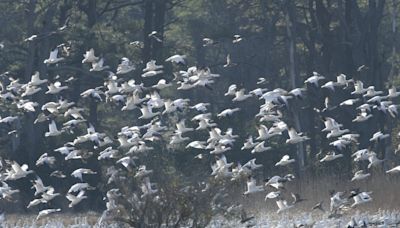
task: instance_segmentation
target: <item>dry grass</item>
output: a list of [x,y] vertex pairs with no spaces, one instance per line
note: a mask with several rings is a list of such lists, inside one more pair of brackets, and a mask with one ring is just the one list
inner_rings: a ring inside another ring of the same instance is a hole
[[62,213],[58,213],[52,214],[47,217],[43,218],[39,220],[36,220],[36,214],[6,214],[5,219],[5,224],[1,224],[5,227],[28,227],[26,226],[33,227],[70,227],[76,225],[82,225],[79,227],[93,227],[99,219],[100,214],[93,212],[87,212],[89,213],[82,214]]
[[[383,173],[375,172],[369,179],[359,182],[351,182],[345,179],[333,176],[334,177],[304,178],[301,180],[296,180],[288,184],[285,191],[283,191],[284,196],[289,202],[293,201],[289,193],[294,192],[298,193],[306,200],[298,204],[286,213],[276,214],[277,207],[274,200],[265,201],[264,198],[267,192],[276,190],[270,189],[262,193],[251,195],[246,197],[242,195],[245,186],[239,184],[232,186],[229,199],[243,204],[247,211],[255,215],[258,222],[269,222],[273,228],[283,221],[288,221],[292,224],[304,218],[311,218],[315,221],[326,221],[332,224],[348,222],[350,217],[357,214],[365,214],[372,215],[384,210],[395,211],[399,209],[400,201],[398,194],[400,187],[400,175],[396,175],[390,176]],[[70,227],[78,224],[87,226],[78,226],[81,227],[93,227],[96,223],[101,215],[94,212],[90,212],[82,214],[60,213],[53,214],[36,222],[36,214],[6,214],[6,227],[22,227],[27,225],[30,227],[60,227]],[[360,188],[361,191],[372,191],[373,201],[364,205],[358,207],[347,212],[343,218],[339,219],[327,220],[328,212],[312,211],[311,207],[322,200],[324,208],[328,211],[330,202],[329,195],[329,190],[342,191],[349,191],[355,188]],[[231,225],[226,224],[221,227],[228,227]]]

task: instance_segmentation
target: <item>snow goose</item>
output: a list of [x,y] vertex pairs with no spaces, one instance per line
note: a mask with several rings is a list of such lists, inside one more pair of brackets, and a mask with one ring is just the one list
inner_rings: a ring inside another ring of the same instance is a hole
[[274,122],[272,126],[268,131],[268,134],[273,135],[278,135],[282,134],[283,131],[288,130],[287,124],[283,121],[279,120],[278,122]]
[[13,162],[11,165],[11,170],[7,170],[6,176],[5,180],[15,180],[23,178],[30,174],[34,172],[33,170],[28,170],[28,166],[27,164],[23,164],[21,167],[17,162]]
[[339,86],[348,86],[349,82],[350,82],[354,81],[351,79],[347,80],[347,76],[343,74],[341,74],[337,76],[337,80],[336,85]]
[[94,71],[97,72],[102,71],[106,69],[107,69],[111,68],[108,66],[104,66],[104,58],[100,58],[100,60],[96,62],[92,62],[92,69],[91,67],[90,71]]
[[271,147],[265,147],[265,141],[261,141],[263,142],[259,142],[252,150],[251,153],[259,153],[272,149]]
[[400,173],[400,165],[398,166],[397,166],[391,169],[386,171],[387,174],[395,174]]
[[280,199],[276,201],[276,203],[278,207],[277,213],[280,213],[285,211],[293,207],[295,205],[289,205],[286,200],[285,200]]
[[150,182],[150,178],[149,177],[145,177],[141,185],[141,189],[143,194],[142,193],[141,198],[146,198],[144,197],[150,196],[158,192],[158,190],[153,188],[155,185],[154,184]]
[[170,145],[183,143],[184,142],[190,140],[190,138],[188,137],[182,137],[182,134],[180,133],[176,133],[173,135],[172,136],[169,143]]
[[110,146],[111,147],[108,147],[99,153],[98,160],[108,159],[112,159],[117,157],[118,155],[119,150],[118,152],[118,150],[114,149]]
[[378,160],[377,155],[376,153],[371,151],[370,153],[369,151],[368,157],[369,165],[368,163],[368,168],[374,167],[380,165],[385,160],[379,159]]
[[353,94],[359,95],[363,94],[368,90],[363,87],[363,82],[358,80],[358,81],[355,82],[354,87],[354,91],[350,93],[353,95],[355,95]]
[[377,132],[375,132],[371,138],[368,140],[371,142],[377,142],[385,139],[391,136],[388,134],[384,134],[380,131]]
[[255,89],[250,91],[249,94],[253,95],[254,96],[260,97],[268,90],[265,88],[257,88]]
[[191,128],[187,128],[185,125],[185,119],[183,119],[177,123],[176,124],[177,129],[176,130],[175,132],[179,134],[183,134],[187,132],[193,131],[195,129]]
[[56,159],[54,156],[49,156],[47,155],[49,154],[45,153],[41,155],[37,160],[35,165],[38,167],[39,166],[46,164],[52,167],[55,163]]
[[143,105],[140,109],[142,113],[142,116],[139,117],[139,119],[150,119],[160,114],[160,112],[158,111],[154,113],[153,114],[152,107],[147,105]]
[[57,115],[58,113],[58,111],[59,103],[55,102],[47,102],[46,104],[42,105],[41,110],[43,111],[47,111],[51,113],[52,114]]
[[41,198],[37,199],[35,199],[29,202],[29,203],[26,208],[28,208],[28,209],[32,207],[36,206],[40,204],[44,204],[48,202],[47,201]]
[[152,38],[153,39],[158,42],[162,43],[163,42],[161,37],[162,37],[161,33],[159,36],[157,32],[158,31],[152,31],[149,35],[148,33],[148,37]]
[[35,191],[34,196],[36,196],[46,191],[51,187],[47,186],[44,186],[44,185],[40,177],[36,176],[38,177],[34,180],[33,185],[31,188],[33,189],[34,187]]
[[210,122],[213,120],[206,118],[204,119],[199,119],[198,126],[195,130],[204,130],[209,128],[213,128],[217,126],[217,124],[215,123]]
[[396,87],[392,86],[392,87],[388,89],[388,96],[387,94],[386,98],[395,98],[399,96],[400,94],[400,92],[397,92],[397,91]]
[[235,97],[231,100],[235,102],[242,101],[243,101],[253,96],[250,94],[245,94],[245,89],[239,89],[241,90],[237,90],[235,93]]
[[220,144],[216,144],[218,145],[215,145],[213,150],[209,152],[211,153],[209,154],[221,154],[232,149],[233,148]]
[[324,210],[322,204],[323,206],[323,201],[321,201],[319,202],[310,209],[315,210],[317,209],[323,212],[326,210]]
[[55,64],[65,59],[62,57],[58,57],[58,48],[56,47],[55,49],[50,52],[50,54],[49,58],[44,60],[44,64],[50,65],[51,64]]
[[83,168],[79,168],[75,170],[71,173],[71,177],[72,176],[81,180],[82,182],[83,180],[83,174],[97,174],[97,172],[90,170],[92,169]]
[[237,90],[237,85],[235,84],[233,84],[229,86],[228,91],[223,95],[226,96],[234,96]]
[[356,172],[355,173],[351,180],[352,182],[355,181],[359,181],[363,180],[367,178],[372,174],[368,173],[364,173],[364,171],[362,170],[360,170]]
[[265,79],[266,78],[260,77],[257,79],[257,83],[255,84],[259,85],[264,84],[268,81]]
[[49,124],[49,131],[45,133],[45,137],[50,137],[57,136],[62,134],[62,131],[59,131],[57,128],[57,126],[54,120],[52,120]]
[[229,108],[227,109],[226,109],[217,114],[217,117],[221,118],[223,117],[232,116],[233,114],[234,113],[240,111],[240,108],[235,108],[231,109]]
[[186,149],[190,148],[201,149],[205,149],[206,147],[206,142],[204,141],[194,141],[190,142],[189,144],[187,144],[185,148],[188,148]]
[[5,200],[12,201],[13,199],[13,194],[20,192],[18,189],[12,189],[6,182],[2,181],[1,180],[1,184],[2,184],[0,188],[0,197],[1,195],[2,199],[7,199]]
[[34,34],[33,35],[29,37],[24,39],[24,42],[30,42],[36,40],[38,37],[38,35]]
[[398,109],[399,105],[391,104],[393,105],[389,105],[387,109],[387,110],[389,113],[393,118],[397,118],[398,116],[398,112],[397,107]]
[[54,194],[55,190],[53,187],[49,187],[43,194],[42,192],[42,200],[43,198],[46,202],[47,203],[54,199],[56,197],[60,195],[60,193],[55,193]]
[[203,43],[203,47],[211,46],[217,44],[218,42],[213,40],[213,39],[205,37],[205,38],[202,39]]
[[260,168],[264,166],[261,164],[256,164],[255,161],[256,163],[256,158],[250,160],[242,166],[244,167],[242,168],[249,168],[251,170],[255,170]]
[[71,208],[80,203],[82,200],[87,198],[86,194],[85,196],[85,191],[83,190],[81,190],[76,196],[70,193],[67,193],[66,197],[70,202],[69,207]]
[[242,150],[252,149],[258,144],[255,142],[253,142],[253,137],[251,136],[249,136],[244,143],[241,149]]
[[236,33],[233,37],[232,43],[236,44],[237,43],[241,42],[243,39],[243,37],[241,35],[237,34]]
[[256,180],[255,178],[251,177],[249,177],[247,181],[247,190],[242,194],[247,195],[259,192],[264,191],[264,187],[261,185],[257,185]]
[[329,81],[327,82],[323,85],[320,87],[323,88],[330,90],[331,92],[335,92],[335,86],[337,86],[337,83],[332,81]]
[[351,106],[358,102],[360,100],[359,98],[356,98],[352,99],[348,99],[340,103],[339,106]]
[[321,130],[323,131],[321,132],[331,131],[337,129],[338,129],[343,126],[342,124],[338,124],[335,119],[328,117],[326,117],[324,121],[325,128]]
[[304,88],[296,88],[294,89],[290,91],[289,90],[289,94],[299,99],[303,99],[304,95],[304,94],[306,91],[306,89]]
[[84,58],[82,61],[82,63],[92,63],[96,62],[99,58],[95,56],[94,49],[92,48],[88,51],[85,52],[87,53],[83,54]]
[[323,162],[327,162],[335,160],[339,158],[343,157],[343,154],[337,154],[334,152],[330,152],[326,154],[320,161],[321,163]]
[[173,63],[185,65],[186,64],[185,60],[186,56],[184,55],[177,55],[179,54],[171,56],[164,61],[166,62],[171,62]]
[[59,212],[62,210],[58,208],[59,209],[48,209],[42,210],[39,212],[37,218],[36,216],[36,220],[38,220],[49,215],[50,214],[57,212]]
[[265,181],[265,186],[269,186],[273,187],[277,189],[282,189],[284,188],[283,183],[290,181],[294,179],[294,176],[291,174],[289,174],[284,177],[276,176],[270,177],[272,178],[267,178]]
[[39,104],[36,102],[31,101],[27,100],[20,100],[18,104],[17,102],[17,108],[27,112],[35,112],[36,110],[36,108]]
[[342,139],[338,139],[328,144],[334,147],[338,150],[341,151],[347,147],[347,146],[351,144],[351,141],[346,140]]
[[48,86],[48,91],[45,92],[45,94],[57,94],[61,92],[63,90],[69,89],[68,88],[68,86],[61,86],[61,83],[57,81],[58,82],[52,83]]
[[332,212],[336,211],[345,204],[347,203],[347,199],[341,197],[345,194],[342,192],[336,192],[336,193],[332,191],[332,192],[329,193],[331,194],[330,201],[330,211]]
[[372,114],[368,114],[365,109],[361,109],[361,112],[357,115],[355,119],[352,120],[352,122],[362,122],[366,121],[372,117],[374,116]]
[[134,159],[136,157],[126,156],[121,158],[114,163],[119,164],[120,164],[124,167],[129,170],[131,170],[131,166],[132,166],[136,165]]
[[276,163],[275,166],[285,166],[295,162],[295,159],[290,159],[289,155],[284,155],[279,162]]
[[2,118],[0,116],[0,123],[3,123],[10,124],[15,121],[19,119],[19,117],[15,116],[9,116]]
[[31,96],[42,90],[40,87],[32,86],[28,84],[27,85],[23,87],[25,89],[23,93],[22,92],[21,97],[24,97]]
[[234,63],[231,61],[231,57],[230,54],[227,54],[226,58],[226,62],[223,66],[224,68],[231,67],[236,65],[236,63]]
[[315,72],[313,72],[313,75],[309,77],[309,78],[304,81],[305,85],[306,83],[311,84],[317,87],[318,87],[318,81],[321,80],[325,79],[325,77],[321,76],[319,73]]
[[373,86],[369,86],[366,90],[366,94],[363,95],[363,97],[374,97],[383,93],[382,91],[375,91],[375,87]]
[[153,170],[147,170],[145,165],[140,165],[138,168],[138,169],[134,177],[138,179],[141,179],[151,174],[152,172],[153,174]]
[[354,202],[351,206],[351,207],[355,207],[361,204],[363,204],[372,201],[372,197],[369,195],[373,193],[371,192],[362,192],[352,191],[351,196],[349,196],[353,198]]
[[326,137],[329,139],[332,138],[338,137],[346,133],[350,132],[350,130],[348,129],[343,129],[335,128],[333,129],[328,133]]
[[298,134],[294,128],[290,128],[288,131],[289,137],[290,138],[286,140],[286,143],[293,144],[299,143],[305,141],[310,139],[306,136],[302,136],[302,133]]
[[73,185],[72,185],[67,192],[68,193],[78,192],[86,190],[93,190],[96,188],[91,186],[87,183],[77,183]]
[[132,62],[126,57],[124,57],[121,59],[121,63],[118,65],[116,74],[118,75],[121,74],[126,74],[136,69]]
[[203,113],[207,112],[207,107],[211,104],[209,103],[198,103],[198,104],[191,106],[190,105],[190,109],[194,109],[200,112],[204,112]]
[[163,73],[163,71],[161,70],[151,70],[153,71],[148,71],[142,74],[141,76],[144,78],[153,77]]
[[162,90],[171,86],[173,85],[169,83],[167,83],[165,79],[161,79],[156,83],[158,84],[153,85],[152,88],[160,90]]
[[270,138],[275,135],[279,135],[282,133],[276,132],[275,132],[271,134],[269,132],[268,128],[264,125],[261,124],[257,129],[258,133],[259,136],[255,139],[260,141],[265,140],[266,140]]
[[368,160],[370,152],[368,149],[361,149],[357,151],[352,154],[351,157],[355,157],[354,160],[355,161],[357,162],[358,161]]
[[275,191],[270,192],[266,195],[265,200],[266,201],[269,199],[274,199],[280,197],[281,193],[280,191]]

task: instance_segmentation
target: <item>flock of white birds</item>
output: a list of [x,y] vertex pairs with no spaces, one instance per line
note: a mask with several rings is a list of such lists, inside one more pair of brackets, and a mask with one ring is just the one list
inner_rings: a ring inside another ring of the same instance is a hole
[[[136,65],[124,56],[113,73],[110,66],[105,65],[105,59],[95,56],[95,49],[90,49],[83,55],[82,64],[91,65],[90,72],[108,71],[108,76],[104,78],[104,86],[88,89],[80,94],[81,98],[92,99],[96,102],[112,102],[118,104],[122,111],[140,110],[142,114],[139,118],[144,125],[123,127],[115,138],[99,132],[84,118],[86,109],[63,98],[62,94],[71,89],[67,87],[74,78],[50,80],[35,72],[27,83],[3,74],[0,98],[4,103],[15,104],[20,111],[38,114],[34,124],[48,123],[48,130],[44,137],[58,137],[65,134],[74,135],[74,128],[87,126],[87,134],[76,135],[73,141],[65,143],[55,150],[44,153],[37,159],[36,166],[46,165],[56,167],[56,159],[52,154],[59,153],[65,156],[65,160],[77,159],[86,160],[88,155],[79,146],[85,143],[92,143],[94,154],[98,156],[98,160],[114,160],[115,164],[135,171],[135,178],[141,181],[141,199],[157,195],[158,189],[150,180],[153,171],[147,169],[144,164],[137,166],[134,161],[139,153],[150,153],[153,148],[149,144],[166,138],[170,145],[182,145],[202,151],[195,157],[202,160],[206,154],[215,155],[215,162],[211,167],[211,177],[235,180],[247,180],[247,187],[243,194],[248,195],[260,192],[266,192],[265,200],[276,200],[277,214],[294,208],[302,200],[298,194],[285,194],[285,184],[296,178],[291,174],[270,177],[265,184],[257,183],[254,171],[262,167],[255,158],[242,165],[235,162],[229,162],[225,154],[230,151],[235,143],[243,143],[241,150],[245,153],[264,153],[272,149],[267,142],[273,137],[287,137],[286,144],[300,144],[310,139],[299,130],[289,126],[282,118],[290,101],[305,98],[309,89],[326,90],[332,95],[338,90],[351,90],[352,98],[342,101],[336,107],[330,103],[327,95],[324,110],[315,109],[315,113],[324,113],[324,128],[320,130],[325,134],[335,152],[329,152],[321,156],[319,163],[332,162],[343,157],[340,152],[352,145],[357,145],[359,134],[348,129],[329,115],[330,110],[351,106],[359,114],[352,122],[362,123],[369,120],[376,110],[396,118],[398,105],[392,102],[400,95],[393,86],[386,92],[378,91],[372,86],[365,88],[362,81],[349,79],[344,74],[340,74],[335,81],[328,81],[316,71],[304,83],[304,87],[293,89],[289,91],[279,88],[272,90],[266,89],[266,79],[260,77],[254,89],[248,92],[234,84],[229,87],[224,95],[232,98],[232,107],[216,113],[209,112],[210,103],[201,103],[193,104],[190,99],[184,98],[173,99],[162,97],[159,92],[169,87],[178,90],[192,90],[202,86],[204,90],[212,89],[212,84],[221,76],[211,72],[210,68],[188,67],[185,55],[173,55],[165,60],[166,64],[172,64],[174,69],[181,69],[174,72],[175,78],[168,82],[164,77],[163,65],[159,65],[152,59],[141,72],[142,79],[158,77],[159,81],[153,85],[147,87],[133,79],[129,73],[136,70]],[[27,208],[50,203],[54,198],[62,196],[51,186],[46,186],[36,172],[25,164],[19,164],[15,161],[7,161],[1,174],[2,185],[0,189],[0,194],[3,199],[11,199],[19,190],[10,187],[9,182],[24,178],[33,179],[34,196]],[[263,101],[256,116],[258,135],[253,135],[241,141],[232,128],[221,130],[212,118],[226,118],[241,111],[237,104],[248,99],[257,99]],[[96,189],[85,182],[86,175],[98,175],[90,168],[80,167],[68,175],[57,169],[47,175],[58,178],[75,177],[78,182],[71,186],[65,196],[70,202],[69,207],[74,207],[87,197],[88,191]],[[372,201],[371,191],[354,189],[348,196],[346,192],[331,192],[329,210],[334,214]],[[358,181],[368,178],[373,167],[380,166],[383,161],[370,148],[360,148],[351,155],[355,162],[369,161],[368,169],[356,171],[351,181]],[[184,110],[194,110],[197,115],[178,120],[173,136],[165,136],[166,127],[162,123],[159,117]],[[43,62],[50,67],[56,67],[64,62],[67,56],[61,57],[57,46]],[[118,188],[107,191],[107,211],[117,208],[117,198],[122,196]],[[370,143],[380,143],[390,137],[389,133],[377,131],[370,139]],[[208,137],[201,141],[191,139],[186,133],[208,131]],[[297,160],[285,154],[280,160],[276,162],[276,166],[289,166]],[[0,118],[0,122],[11,126],[22,116],[12,115]],[[51,101],[41,105],[34,99],[34,94],[44,93]],[[62,210],[50,207],[39,212],[37,219]],[[400,165],[385,171],[388,175],[400,173]],[[228,54],[225,67],[231,67],[235,65]],[[204,38],[204,46],[212,45],[214,41],[209,38]],[[237,34],[232,43],[239,43],[244,39]],[[9,132],[10,137],[20,134],[16,128]],[[243,224],[254,218],[242,216]],[[196,128],[186,126],[189,121],[197,124]],[[313,209],[324,210],[320,202]],[[115,175],[110,174],[110,183]],[[111,172],[119,172],[114,168]]]

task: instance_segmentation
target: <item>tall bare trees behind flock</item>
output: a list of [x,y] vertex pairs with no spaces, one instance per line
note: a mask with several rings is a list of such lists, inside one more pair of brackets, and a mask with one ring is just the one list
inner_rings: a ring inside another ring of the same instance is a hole
[[302,199],[299,194],[303,192],[302,184],[330,177],[337,181],[330,193],[324,189],[329,214],[340,215],[343,211],[371,201],[381,205],[366,184],[384,180],[394,189],[400,171],[398,149],[399,62],[397,32],[399,4],[396,0],[277,1],[203,0],[64,0],[60,1],[40,0],[12,1],[0,1],[0,64],[1,97],[0,114],[1,196],[3,205],[15,205],[8,211],[38,213],[37,220],[53,213],[92,211],[103,212],[104,221],[116,221],[139,227],[154,224],[206,226],[215,214],[228,215],[238,209],[242,223],[252,220],[237,203],[249,200],[261,194],[269,201],[275,201],[278,214],[295,207],[322,209],[321,199]]

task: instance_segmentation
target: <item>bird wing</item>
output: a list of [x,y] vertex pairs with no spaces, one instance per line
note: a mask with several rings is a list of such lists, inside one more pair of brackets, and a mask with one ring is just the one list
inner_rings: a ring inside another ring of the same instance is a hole
[[58,48],[55,48],[54,50],[50,52],[49,60],[50,59],[56,59],[58,54]]
[[288,156],[290,155],[284,155],[281,160],[282,161],[288,161],[290,157]]
[[49,132],[57,132],[58,131],[57,128],[56,124],[54,120],[53,119],[51,123],[49,123]]

